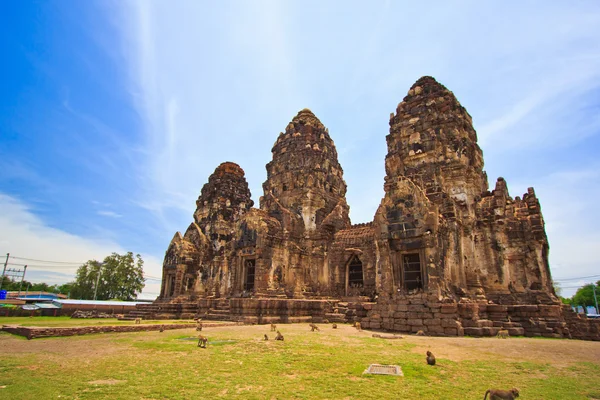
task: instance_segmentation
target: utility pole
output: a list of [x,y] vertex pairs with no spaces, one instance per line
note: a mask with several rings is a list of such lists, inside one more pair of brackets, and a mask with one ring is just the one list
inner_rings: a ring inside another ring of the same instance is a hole
[[596,314],[600,314],[600,312],[598,306],[598,302],[596,294],[596,284],[594,283],[592,283],[593,292],[595,304]]
[[2,276],[0,279],[0,288],[1,290],[2,286],[6,270],[10,254],[11,253],[7,253],[6,256],[6,262],[5,260]]
[[96,300],[97,296],[97,292],[100,276],[101,269],[104,263],[100,263],[98,264],[99,266],[98,271],[95,288],[94,296],[94,300]]
[[24,279],[27,267],[27,265],[24,266],[23,274],[21,278],[21,281],[19,287],[18,297],[20,297],[22,284]]

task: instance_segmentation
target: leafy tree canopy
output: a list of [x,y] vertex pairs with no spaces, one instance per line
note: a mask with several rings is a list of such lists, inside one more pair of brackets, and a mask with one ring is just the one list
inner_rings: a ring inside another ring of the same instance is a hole
[[572,304],[580,306],[595,306],[594,296],[593,291],[593,286],[597,287],[596,288],[596,295],[598,298],[599,303],[600,301],[600,281],[597,281],[595,285],[591,284],[586,285],[578,289],[572,299]]
[[143,275],[143,261],[139,253],[135,257],[131,251],[123,255],[113,253],[101,262],[95,260],[91,260],[79,267],[71,293],[71,298],[90,299],[94,299],[95,294],[97,300],[119,299],[120,300],[131,300],[135,299],[145,286],[145,281]]
[[20,289],[23,294],[28,291],[42,291],[54,293],[59,293],[69,295],[72,283],[69,283],[61,285],[56,284],[54,285],[50,285],[46,283],[33,283],[26,280],[21,281],[19,280],[13,280],[6,276],[4,276],[3,281],[1,286],[2,290],[13,291],[17,291]]

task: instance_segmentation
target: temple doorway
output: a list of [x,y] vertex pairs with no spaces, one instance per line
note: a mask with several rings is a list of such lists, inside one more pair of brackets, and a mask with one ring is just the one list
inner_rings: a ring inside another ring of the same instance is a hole
[[255,264],[256,260],[254,259],[247,259],[249,260],[245,260],[244,264],[245,274],[244,286],[244,290],[248,291],[252,291],[254,290],[255,278]]

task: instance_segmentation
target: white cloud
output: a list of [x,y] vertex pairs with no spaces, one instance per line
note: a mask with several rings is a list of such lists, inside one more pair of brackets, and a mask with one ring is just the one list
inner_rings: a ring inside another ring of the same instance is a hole
[[122,215],[110,210],[101,210],[97,211],[97,213],[98,215],[105,216],[113,218],[121,218],[122,216]]
[[[28,264],[26,275],[25,279],[33,282],[45,282],[51,284],[60,284],[68,282],[74,278],[78,265],[92,259],[100,260],[113,252],[122,253],[127,252],[121,246],[114,242],[100,238],[88,238],[74,235],[47,225],[38,217],[34,214],[35,210],[19,199],[0,193],[0,228],[0,252],[3,262],[5,253],[10,253],[9,263],[15,263],[9,267],[22,268],[22,264]],[[160,277],[162,273],[162,262],[153,256],[142,254],[145,274],[156,277]],[[153,298],[158,295],[150,296],[150,292],[157,293],[161,287],[154,282],[149,280],[140,298]],[[59,261],[63,264],[48,263],[44,261]],[[13,257],[25,258],[30,260],[17,259]]]

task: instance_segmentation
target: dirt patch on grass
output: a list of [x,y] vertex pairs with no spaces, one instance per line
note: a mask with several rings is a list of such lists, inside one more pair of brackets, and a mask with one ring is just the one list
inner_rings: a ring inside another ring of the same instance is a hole
[[123,347],[115,346],[114,339],[118,334],[99,337],[97,335],[93,336],[94,345],[90,347],[90,342],[83,337],[67,337],[31,340],[24,340],[20,338],[16,338],[12,335],[3,333],[0,336],[0,357],[4,354],[32,353],[65,356],[79,356],[83,357],[104,356],[109,355],[122,350]]
[[110,379],[108,380],[97,380],[88,382],[89,384],[96,385],[113,385],[121,383],[125,383],[127,381],[121,380]]
[[567,366],[576,362],[590,362],[597,363],[600,358],[600,342],[559,339],[514,338],[506,339],[489,338],[429,337],[405,336],[405,341],[417,345],[411,351],[425,355],[426,350],[431,350],[439,358],[445,358],[453,361],[493,359],[503,361],[526,361],[550,363],[556,366]]

